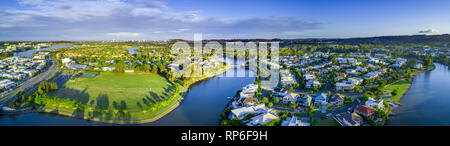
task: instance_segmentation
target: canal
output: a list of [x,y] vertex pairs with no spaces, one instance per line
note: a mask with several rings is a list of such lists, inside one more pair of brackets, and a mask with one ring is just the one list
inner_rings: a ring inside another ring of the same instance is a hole
[[47,47],[49,48],[36,49],[28,50],[23,52],[19,52],[14,54],[15,57],[29,57],[33,56],[33,54],[41,51],[50,50],[62,48],[73,47],[78,45],[56,45],[58,46]]

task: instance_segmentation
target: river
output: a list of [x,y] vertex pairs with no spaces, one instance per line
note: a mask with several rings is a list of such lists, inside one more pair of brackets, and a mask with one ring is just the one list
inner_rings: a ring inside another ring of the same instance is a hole
[[[229,101],[226,97],[234,96],[236,92],[244,86],[255,81],[255,77],[222,77],[228,73],[232,73],[236,71],[245,71],[247,75],[251,71],[241,68],[237,68],[228,71],[222,75],[214,77],[204,81],[197,83],[190,88],[183,102],[175,109],[160,119],[154,122],[143,124],[137,124],[139,125],[162,126],[210,126],[219,125],[220,115]],[[25,114],[4,115],[0,115],[0,126],[73,126],[96,125],[116,125],[114,124],[109,124],[78,119],[50,114],[40,113],[23,113]]]
[[392,126],[450,126],[450,71],[449,67],[441,64],[435,63],[436,67],[434,70],[425,72],[421,74],[416,76],[413,81],[412,85],[410,89],[399,102],[403,105],[398,107],[393,110],[393,115],[389,117],[389,119],[385,125]]
[[41,51],[50,50],[69,47],[73,47],[76,45],[57,45],[59,46],[54,46],[46,48],[36,49],[28,50],[23,52],[19,52],[14,54],[15,57],[29,57],[33,56],[33,54]]

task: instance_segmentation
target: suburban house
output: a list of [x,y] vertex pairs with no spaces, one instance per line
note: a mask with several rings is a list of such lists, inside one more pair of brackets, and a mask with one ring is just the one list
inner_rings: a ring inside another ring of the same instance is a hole
[[282,121],[281,127],[282,126],[310,126],[310,124],[306,122],[303,122],[300,120],[295,116],[291,117],[287,117],[286,120]]
[[70,58],[63,58],[62,60],[62,64],[65,64],[66,65],[70,63],[75,62]]
[[115,67],[112,67],[106,66],[101,68],[103,69],[101,70],[106,71],[111,71],[115,70]]
[[264,104],[258,104],[260,105],[256,105],[248,107],[243,107],[231,110],[231,112],[229,118],[237,118],[241,119],[245,117],[243,116],[248,113],[253,113],[257,114],[259,113],[263,113],[267,112],[268,109],[266,108]]
[[356,86],[360,84],[363,80],[364,79],[358,78],[350,78],[348,79],[346,80],[348,81],[344,81],[336,83],[336,91],[345,90],[351,90]]
[[330,101],[329,102],[333,105],[338,106],[342,106],[344,103],[344,97],[346,97],[338,93],[335,93],[337,94],[333,94],[330,98]]
[[250,85],[246,85],[245,88],[244,86],[240,94],[240,97],[246,98],[247,97],[253,97],[253,96],[257,90],[258,89],[258,85],[254,84],[248,84]]
[[290,73],[290,70],[286,69],[282,70],[280,70],[281,80],[281,85],[284,86],[289,86],[296,83],[294,76]]
[[367,117],[369,117],[373,116],[374,113],[375,115],[376,109],[363,105],[359,105],[361,106],[357,106],[354,111],[357,113],[361,114]]
[[267,113],[261,114],[257,116],[251,118],[250,120],[251,121],[246,124],[248,126],[261,126],[275,119],[279,119],[277,118],[279,117],[269,112]]
[[306,73],[308,74],[303,74],[303,79],[307,80],[311,80],[315,79],[315,76],[312,74],[310,74]]
[[298,103],[303,106],[308,107],[311,105],[312,101],[312,97],[310,95],[306,95],[302,98],[298,98]]
[[289,93],[283,97],[283,102],[286,103],[294,103],[296,102],[298,97],[299,97],[299,95],[295,93]]
[[363,76],[363,78],[367,78],[371,79],[377,77],[382,74],[381,72],[377,71],[374,71],[370,72]]
[[321,85],[320,82],[317,80],[309,80],[311,81],[307,81],[305,87],[309,89],[315,86],[319,87],[320,89]]
[[317,105],[321,105],[325,103],[325,105],[328,101],[328,100],[327,96],[328,97],[327,93],[317,93],[315,97],[314,98],[314,104]]
[[365,105],[376,109],[377,108],[384,109],[383,99],[377,100],[373,99],[375,98],[369,97],[365,104]]
[[363,118],[356,113],[352,113],[346,112],[344,113],[335,115],[334,118],[341,126],[360,126],[363,120]]
[[244,106],[251,106],[256,104],[258,100],[257,98],[252,97],[248,97],[244,98],[242,97],[237,101],[240,103]]

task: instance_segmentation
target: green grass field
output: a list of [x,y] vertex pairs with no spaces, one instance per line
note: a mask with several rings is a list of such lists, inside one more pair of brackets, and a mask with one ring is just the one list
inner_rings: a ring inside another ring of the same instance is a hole
[[319,119],[321,118],[313,119],[313,126],[341,126],[337,121],[330,117],[326,119]]
[[[176,86],[167,81],[164,77],[156,74],[118,74],[106,72],[102,72],[96,78],[78,78],[73,82],[67,82],[64,88],[58,91],[50,93],[49,95],[54,97],[70,99],[86,105],[86,109],[83,109],[81,113],[85,115],[100,110],[107,114],[97,115],[93,117],[114,118],[117,116],[110,113],[118,113],[118,111],[126,111],[128,118],[143,118],[151,116],[165,108],[176,99],[173,95],[176,90],[180,91],[182,89],[176,89]],[[66,111],[70,111],[72,109],[63,109]]]
[[396,89],[397,89],[395,93],[397,94],[395,96],[391,96],[391,101],[398,102],[396,101],[400,100],[404,93],[406,93],[407,89],[412,85],[406,80],[401,80],[399,81],[398,81],[390,85],[385,86],[385,91],[389,90],[390,91],[392,92],[393,91]]

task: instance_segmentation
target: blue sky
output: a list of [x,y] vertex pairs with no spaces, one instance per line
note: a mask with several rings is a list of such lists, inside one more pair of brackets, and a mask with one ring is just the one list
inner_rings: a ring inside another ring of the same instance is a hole
[[108,40],[112,39],[123,40],[160,40],[180,38],[185,39],[193,39],[193,33],[201,33],[205,39],[261,38],[341,38],[392,35],[437,34],[450,33],[450,1],[445,0],[295,0],[2,0],[0,7],[0,40]]

